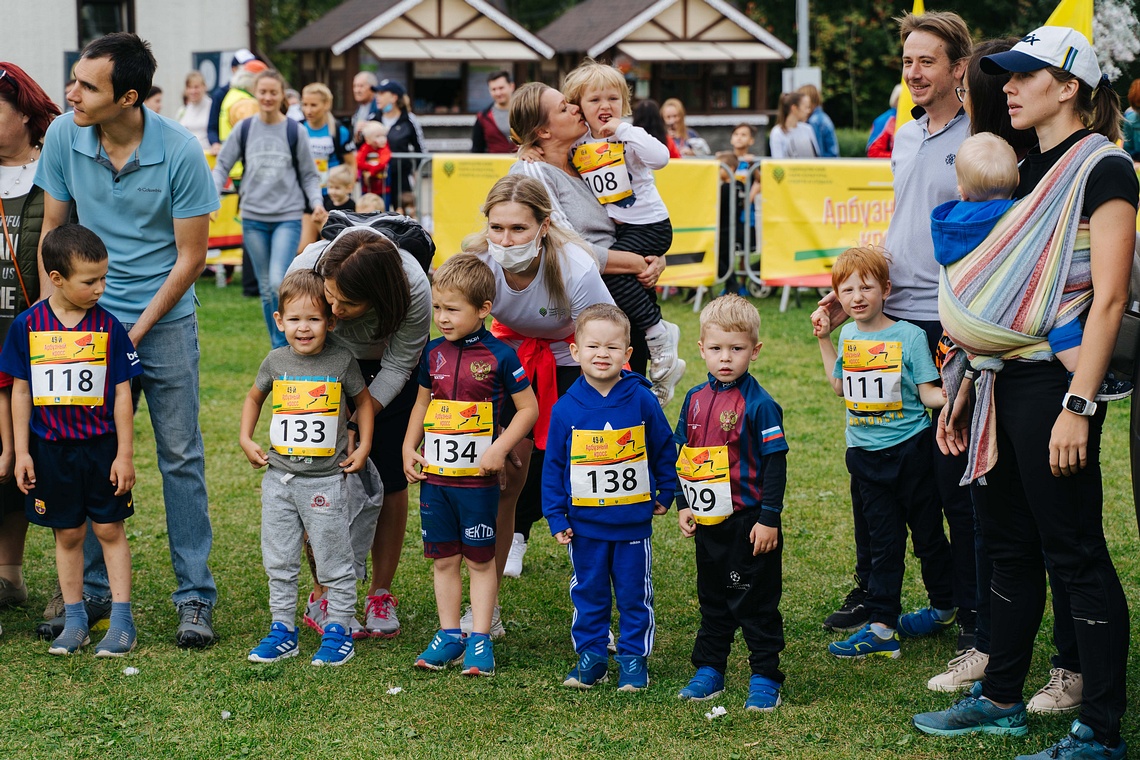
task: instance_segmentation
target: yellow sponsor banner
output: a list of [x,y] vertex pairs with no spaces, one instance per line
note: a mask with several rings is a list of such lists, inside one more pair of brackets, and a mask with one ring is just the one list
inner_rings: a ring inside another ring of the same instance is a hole
[[835,258],[847,248],[860,245],[881,245],[895,208],[890,161],[878,159],[827,159],[823,160],[764,160],[761,165],[763,187],[761,213],[761,276],[766,282],[794,284],[797,280],[813,286],[829,275]]
[[[221,197],[221,207],[209,226],[207,264],[241,264],[242,229],[238,205],[238,197],[236,193],[223,193]],[[207,164],[213,169],[216,159],[214,155],[206,153]]]
[[[674,231],[673,243],[667,255],[668,267],[659,281],[660,285],[686,286],[709,285],[716,279],[718,202],[719,194],[718,164],[712,160],[673,161],[664,169],[655,173],[657,187],[669,211]],[[435,266],[458,251],[464,237],[483,228],[486,222],[480,210],[490,189],[499,178],[506,175],[517,158],[509,155],[463,154],[432,154],[433,236],[437,248]]]

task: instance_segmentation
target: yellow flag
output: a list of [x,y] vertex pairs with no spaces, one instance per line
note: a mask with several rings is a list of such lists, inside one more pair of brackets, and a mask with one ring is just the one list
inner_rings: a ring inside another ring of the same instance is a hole
[[1083,34],[1093,44],[1093,27],[1094,5],[1093,0],[1061,0],[1044,24],[1047,26],[1057,26],[1070,27]]
[[[897,133],[897,129],[907,122],[912,121],[913,117],[911,112],[915,105],[907,85],[904,72],[901,82],[902,86],[898,103],[895,127]],[[912,12],[915,15],[920,15],[925,13],[923,0],[914,0]],[[1068,0],[1063,0],[1063,2],[1068,2]]]

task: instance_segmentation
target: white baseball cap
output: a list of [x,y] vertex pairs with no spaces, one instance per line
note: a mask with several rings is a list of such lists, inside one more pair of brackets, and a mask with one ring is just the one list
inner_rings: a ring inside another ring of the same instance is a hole
[[983,57],[980,65],[983,72],[990,74],[999,74],[1007,72],[1032,72],[1051,66],[1067,71],[1094,89],[1099,85],[1102,73],[1091,45],[1084,35],[1069,27],[1044,26],[1034,30],[1021,39],[1011,50]]

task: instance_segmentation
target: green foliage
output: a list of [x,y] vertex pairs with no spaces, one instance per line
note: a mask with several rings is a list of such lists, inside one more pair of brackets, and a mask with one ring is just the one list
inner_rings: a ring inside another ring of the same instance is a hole
[[340,4],[343,0],[253,0],[253,19],[255,44],[258,52],[268,57],[272,63],[283,75],[287,81],[291,80],[294,70],[295,59],[292,54],[278,54],[277,46],[310,23],[318,19]]
[[849,128],[837,128],[836,131],[840,157],[866,157],[866,145],[869,134],[869,129]]

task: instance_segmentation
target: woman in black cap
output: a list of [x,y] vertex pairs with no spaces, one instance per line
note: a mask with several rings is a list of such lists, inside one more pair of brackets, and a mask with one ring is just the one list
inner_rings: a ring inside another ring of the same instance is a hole
[[[424,136],[419,122],[411,111],[410,101],[403,85],[396,80],[384,79],[373,87],[378,112],[371,116],[371,120],[380,121],[388,128],[388,145],[392,153],[426,153]],[[402,205],[402,194],[413,189],[413,178],[417,163],[415,159],[394,159],[389,166],[389,187],[387,205],[388,209],[399,209]]]

